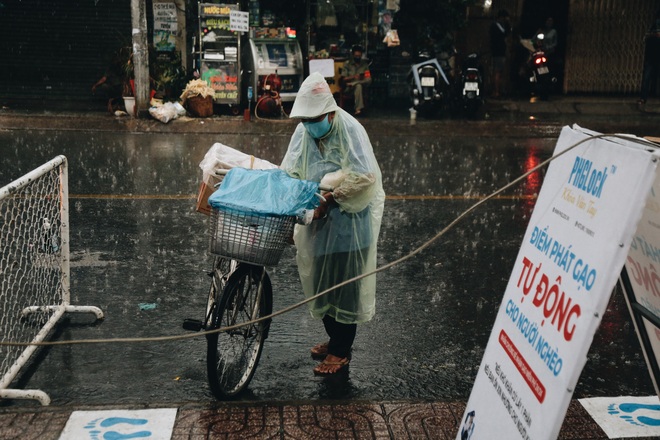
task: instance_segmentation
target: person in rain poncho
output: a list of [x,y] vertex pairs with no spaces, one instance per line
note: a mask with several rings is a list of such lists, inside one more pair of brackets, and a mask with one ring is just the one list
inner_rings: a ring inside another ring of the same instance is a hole
[[[366,131],[356,119],[337,105],[326,81],[320,73],[313,73],[302,83],[289,117],[301,119],[293,134],[281,167],[291,176],[334,186],[334,191],[323,194],[326,199],[314,212],[314,219],[308,226],[297,225],[294,232],[298,268],[305,295],[309,297],[348,279],[374,270],[376,266],[376,248],[383,212],[385,195],[383,190],[381,173]],[[327,375],[336,373],[348,366],[351,349],[356,334],[357,324],[368,321],[374,316],[376,279],[374,274],[332,291],[309,303],[312,316],[322,320],[330,341],[320,343],[312,348],[312,356],[324,360],[314,368],[315,374]]]

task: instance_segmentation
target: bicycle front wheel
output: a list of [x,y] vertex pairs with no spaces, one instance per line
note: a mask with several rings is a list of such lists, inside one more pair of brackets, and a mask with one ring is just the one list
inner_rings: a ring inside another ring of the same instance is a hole
[[[249,383],[255,372],[267,334],[270,322],[263,321],[220,332],[212,333],[207,336],[207,368],[210,387],[216,397],[222,399],[232,398],[240,393]],[[272,287],[268,275],[263,267],[241,263],[228,279],[220,303],[213,311],[209,330],[233,326],[254,320],[272,313]]]

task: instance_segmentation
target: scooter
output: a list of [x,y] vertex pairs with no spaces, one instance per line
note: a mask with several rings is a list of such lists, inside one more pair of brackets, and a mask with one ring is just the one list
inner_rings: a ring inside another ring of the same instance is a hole
[[544,35],[541,32],[532,39],[521,39],[521,44],[530,51],[530,57],[527,62],[528,76],[533,93],[542,100],[547,100],[553,83],[557,80],[552,77],[548,64],[547,58],[542,48],[543,44]]
[[465,59],[462,67],[461,80],[461,101],[462,111],[469,117],[475,117],[482,106],[483,102],[483,79],[481,69],[479,62],[478,54],[474,53],[469,53]]
[[422,61],[411,66],[411,71],[409,75],[411,84],[411,89],[412,111],[428,116],[432,115],[442,108],[447,103],[450,86],[450,82],[446,74],[437,58],[431,58],[426,52],[422,52],[417,56]]

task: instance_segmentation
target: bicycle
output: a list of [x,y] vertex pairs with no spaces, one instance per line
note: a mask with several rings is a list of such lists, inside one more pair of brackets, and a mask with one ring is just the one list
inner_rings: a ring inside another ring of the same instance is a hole
[[[212,271],[207,274],[212,277],[204,321],[186,319],[183,324],[184,329],[194,331],[207,330],[207,374],[212,393],[219,399],[232,399],[247,387],[254,375],[270,328],[271,318],[255,323],[245,324],[272,314],[273,298],[272,286],[266,267],[276,266],[289,240],[298,217],[291,215],[265,215],[232,210],[212,209],[211,225],[210,253],[215,254]],[[219,170],[218,174],[226,174],[226,170]]]

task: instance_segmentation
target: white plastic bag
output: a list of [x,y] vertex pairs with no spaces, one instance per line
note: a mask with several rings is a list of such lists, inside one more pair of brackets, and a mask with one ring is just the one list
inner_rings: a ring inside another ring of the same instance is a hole
[[149,107],[149,112],[151,116],[163,123],[167,123],[171,120],[175,119],[186,114],[185,108],[178,103],[168,102],[160,106]]
[[329,173],[325,174],[320,183],[323,186],[335,188],[337,187],[345,180],[346,176],[342,169]]
[[236,167],[251,169],[271,169],[279,167],[267,161],[244,153],[221,143],[214,143],[207,152],[204,158],[199,165],[203,172],[203,181],[208,185],[213,186],[218,180],[214,172],[219,169],[230,169]]

